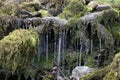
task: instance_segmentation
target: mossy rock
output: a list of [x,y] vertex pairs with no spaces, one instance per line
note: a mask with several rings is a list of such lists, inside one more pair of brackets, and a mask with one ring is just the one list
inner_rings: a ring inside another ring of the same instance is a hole
[[39,40],[38,35],[36,31],[31,29],[30,30],[26,30],[20,29],[18,30],[16,30],[12,32],[7,36],[4,37],[0,42],[0,66],[5,70],[7,70],[13,73],[21,74],[26,68],[27,70],[27,66],[30,66],[31,61],[36,54],[37,52],[37,47]]

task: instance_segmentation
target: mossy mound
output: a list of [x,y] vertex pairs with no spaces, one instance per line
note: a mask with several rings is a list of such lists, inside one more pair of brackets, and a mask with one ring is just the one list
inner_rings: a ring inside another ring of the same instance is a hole
[[108,66],[102,69],[98,70],[83,77],[82,80],[120,80],[120,53],[116,54],[116,55],[112,63]]
[[39,40],[38,36],[36,31],[31,29],[32,30],[28,30],[18,29],[20,30],[16,30],[12,32],[7,36],[4,37],[0,42],[0,65],[3,69],[4,70],[8,70],[10,72],[20,74],[27,68],[28,65],[29,67],[32,59],[35,55],[37,51],[37,47]]
[[65,8],[63,12],[63,14],[62,12],[59,16],[63,18],[67,18],[65,19],[71,18],[75,16],[77,16],[78,19],[81,15],[82,16],[86,14],[87,11],[88,13],[87,8],[85,5],[85,1],[83,0],[73,0],[71,1],[70,2]]

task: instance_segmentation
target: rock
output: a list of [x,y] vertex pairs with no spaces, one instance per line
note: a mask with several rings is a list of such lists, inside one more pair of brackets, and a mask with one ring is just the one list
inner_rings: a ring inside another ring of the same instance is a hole
[[93,72],[95,70],[92,68],[90,68],[86,66],[77,66],[77,67],[73,69],[72,74],[72,76],[71,77],[78,80],[88,73]]
[[53,71],[57,71],[58,67],[57,68],[56,66],[52,68]]
[[99,4],[95,1],[92,1],[88,3],[89,8],[90,7],[94,10],[98,5]]
[[98,11],[100,11],[110,9],[112,8],[111,5],[98,5],[95,10]]

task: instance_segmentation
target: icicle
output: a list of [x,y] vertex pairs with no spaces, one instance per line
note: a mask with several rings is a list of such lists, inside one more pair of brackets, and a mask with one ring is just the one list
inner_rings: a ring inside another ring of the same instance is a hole
[[58,66],[57,79],[58,80],[59,75],[60,63],[61,50],[61,34],[59,34],[59,42],[58,46],[59,44],[58,49],[58,56],[57,60]]
[[48,61],[48,35],[46,35],[46,61]]
[[101,43],[101,39],[99,39],[99,40],[100,52],[102,47]]

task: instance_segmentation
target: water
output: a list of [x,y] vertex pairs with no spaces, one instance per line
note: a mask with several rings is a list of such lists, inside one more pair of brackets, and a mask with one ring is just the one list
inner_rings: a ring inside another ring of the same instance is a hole
[[56,62],[56,52],[57,54],[56,49],[57,43],[56,45],[56,41],[55,39],[54,46],[54,62]]
[[65,30],[62,34],[62,67],[64,70],[64,66],[65,54]]
[[82,60],[82,50],[83,46],[81,40],[80,43],[80,57],[79,62],[79,66],[81,66]]
[[48,35],[46,35],[46,61],[48,61]]
[[92,55],[93,51],[93,40],[91,38],[90,43],[90,52]]
[[60,33],[59,38],[58,51],[58,56],[57,60],[58,66],[57,79],[58,80],[58,77],[60,73],[59,72],[60,67],[59,69],[60,66],[60,62],[61,50],[61,42],[62,38],[61,40],[61,34]]
[[101,46],[102,42],[101,44],[101,39],[99,39],[99,40],[100,52],[102,48],[102,44]]

